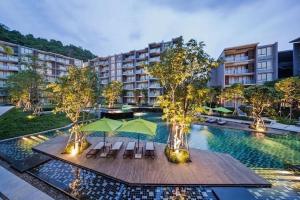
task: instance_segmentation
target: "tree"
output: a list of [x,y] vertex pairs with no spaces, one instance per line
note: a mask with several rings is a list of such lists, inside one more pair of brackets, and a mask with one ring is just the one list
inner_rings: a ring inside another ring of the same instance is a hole
[[182,149],[188,149],[185,136],[193,119],[195,114],[200,108],[202,103],[197,99],[195,94],[208,82],[210,70],[218,64],[203,50],[204,46],[203,42],[198,43],[194,40],[191,40],[184,45],[182,41],[165,51],[161,57],[161,62],[154,63],[147,67],[150,75],[159,79],[160,83],[164,89],[164,94],[158,98],[158,102],[163,111],[163,117],[170,125],[170,133],[168,143],[168,148],[177,154]]
[[142,90],[141,88],[141,93],[143,97],[142,100],[143,98],[143,103],[146,104],[148,103],[148,89],[144,88]]
[[238,115],[238,103],[239,101],[243,101],[244,97],[244,86],[242,85],[243,84],[238,83],[231,85],[231,86],[224,89],[221,93],[220,98],[225,100],[228,101],[233,101],[234,105],[234,110],[233,115]]
[[71,153],[69,152],[76,153],[81,152],[85,147],[86,141],[85,134],[80,131],[80,125],[78,124],[80,116],[81,111],[87,107],[89,107],[95,103],[97,99],[99,88],[96,74],[88,68],[84,68],[70,67],[68,71],[68,75],[60,78],[54,83],[50,83],[48,86],[49,91],[52,93],[52,97],[56,104],[55,112],[61,112],[65,113],[68,118],[73,122],[73,126],[70,130],[70,138],[66,148],[66,152]]
[[289,105],[290,110],[289,111],[289,115],[287,116],[290,120],[292,119],[293,111],[293,105],[298,104],[300,101],[300,79],[297,77],[291,77],[289,78],[288,78],[281,80],[275,84],[275,89],[282,94],[281,97],[281,102]]
[[117,100],[121,95],[122,94],[122,90],[123,84],[121,82],[117,81],[113,81],[106,85],[106,86],[103,90],[102,94],[108,103],[108,107],[111,108],[112,108]]
[[70,57],[76,58],[85,61],[95,58],[96,56],[89,51],[90,50],[82,49],[82,47],[78,47],[71,44],[69,45],[63,45],[62,42],[51,39],[49,42],[47,39],[39,38],[34,37],[32,34],[24,35],[17,31],[13,30],[9,30],[9,28],[2,24],[0,24],[0,40],[9,42],[41,50],[61,54]]
[[0,45],[0,48],[2,48],[4,52],[5,53],[9,55],[10,55],[14,54],[14,50],[10,47],[5,45]]
[[277,101],[278,94],[274,88],[261,85],[259,86],[251,86],[245,89],[244,92],[244,96],[246,100],[251,106],[251,111],[253,119],[254,119],[251,128],[253,128],[260,131],[265,131],[266,127],[262,118],[262,114],[269,109],[271,109],[273,104]]
[[137,89],[135,89],[133,93],[134,93],[134,97],[136,105],[140,105],[141,101],[140,95],[141,97],[141,91]]
[[25,69],[17,73],[10,76],[7,81],[9,95],[12,102],[16,104],[17,107],[24,107],[24,111],[33,111],[33,114],[38,114],[42,110],[41,106],[40,97],[42,93],[45,88],[45,83],[42,75],[37,71],[43,67],[37,64],[37,58],[33,56],[28,56],[25,63],[23,60],[22,63],[25,67]]

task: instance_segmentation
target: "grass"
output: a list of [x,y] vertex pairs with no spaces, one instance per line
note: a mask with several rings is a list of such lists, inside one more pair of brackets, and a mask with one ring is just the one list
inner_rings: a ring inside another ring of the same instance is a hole
[[20,109],[18,109],[14,108],[0,117],[0,139],[5,139],[18,136],[34,133],[47,130],[64,126],[70,123],[71,123],[69,119],[66,118],[64,114],[47,114],[39,116],[33,116],[26,112],[24,112]]

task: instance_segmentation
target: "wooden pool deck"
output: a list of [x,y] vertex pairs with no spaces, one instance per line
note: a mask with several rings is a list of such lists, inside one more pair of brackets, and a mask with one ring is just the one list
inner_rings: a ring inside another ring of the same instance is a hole
[[[106,139],[112,143],[116,141],[123,141],[124,145],[116,158],[103,158],[97,157],[96,159],[92,158],[87,159],[85,155],[88,150],[79,155],[74,156],[65,154],[61,154],[67,141],[67,136],[58,136],[34,148],[34,150],[76,165],[85,168],[90,169],[103,175],[134,185],[192,185],[215,186],[233,186],[256,187],[270,187],[271,184],[235,159],[228,154],[218,153],[194,149],[190,149],[192,162],[184,164],[175,164],[168,162],[164,154],[164,144],[155,143],[156,155],[155,159],[148,158],[136,159],[123,159],[123,153],[127,142],[135,139],[119,137],[111,137]],[[100,137],[88,137],[91,147],[104,139]]]

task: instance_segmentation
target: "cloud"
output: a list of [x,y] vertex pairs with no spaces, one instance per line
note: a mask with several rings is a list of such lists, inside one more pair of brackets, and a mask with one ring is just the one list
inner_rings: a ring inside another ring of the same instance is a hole
[[272,43],[278,41],[280,49],[287,49],[291,48],[290,40],[299,37],[300,29],[298,25],[300,18],[300,6],[297,0],[266,0],[244,1],[226,0],[221,2],[216,0],[188,0],[147,0],[143,1],[137,0],[113,0],[109,1],[99,0],[70,0],[66,1],[52,0],[45,0],[41,1],[31,0],[24,1],[20,0],[1,0],[0,9],[0,22],[25,34],[31,33],[36,36],[59,40],[66,44],[71,43],[90,50],[98,55],[103,56],[144,48],[151,42],[166,41],[181,35],[187,40],[193,38],[206,43],[206,49],[212,56],[217,57],[225,47],[235,46],[241,44],[257,42],[264,44]]

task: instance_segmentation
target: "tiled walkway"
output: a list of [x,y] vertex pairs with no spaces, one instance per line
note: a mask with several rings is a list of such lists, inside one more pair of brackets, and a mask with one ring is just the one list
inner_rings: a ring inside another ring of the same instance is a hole
[[52,198],[47,195],[31,185],[20,178],[16,176],[2,167],[0,167],[0,191],[3,195],[9,199],[14,200],[29,200],[27,199],[34,200],[52,200]]

